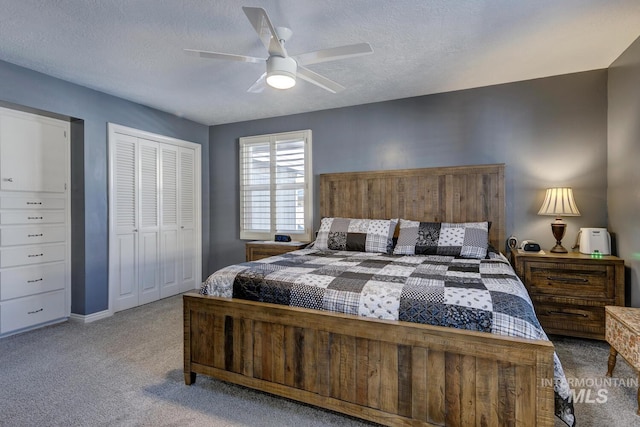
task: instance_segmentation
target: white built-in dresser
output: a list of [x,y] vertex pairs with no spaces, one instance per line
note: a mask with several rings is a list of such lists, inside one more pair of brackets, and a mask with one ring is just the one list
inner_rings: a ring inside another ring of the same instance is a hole
[[70,284],[70,146],[70,122],[0,107],[0,337],[68,319],[71,305]]

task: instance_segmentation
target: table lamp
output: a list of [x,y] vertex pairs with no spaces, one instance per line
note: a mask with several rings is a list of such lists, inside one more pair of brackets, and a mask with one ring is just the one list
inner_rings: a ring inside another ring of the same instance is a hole
[[562,221],[562,216],[580,216],[580,213],[575,202],[573,195],[572,188],[565,187],[547,188],[544,201],[537,215],[553,215],[557,219],[551,225],[553,235],[556,241],[556,245],[551,250],[552,253],[567,253],[568,251],[562,246],[561,241],[564,236],[567,224]]

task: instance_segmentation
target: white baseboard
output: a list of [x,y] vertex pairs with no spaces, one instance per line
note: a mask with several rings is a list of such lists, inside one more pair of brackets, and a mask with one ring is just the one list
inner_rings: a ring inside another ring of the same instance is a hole
[[72,313],[71,312],[70,319],[72,321],[83,323],[89,323],[109,317],[113,315],[108,309],[103,311],[94,313],[87,315],[83,315]]

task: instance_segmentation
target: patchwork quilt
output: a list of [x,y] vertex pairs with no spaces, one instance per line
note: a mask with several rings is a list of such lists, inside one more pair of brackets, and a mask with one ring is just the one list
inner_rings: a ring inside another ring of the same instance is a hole
[[[390,255],[382,253],[321,250],[309,248],[257,261],[228,266],[211,275],[202,285],[200,294],[236,298],[352,314],[383,319],[389,319],[457,328],[531,339],[548,339],[538,321],[527,291],[507,261],[501,254],[489,252],[486,259],[472,259],[441,255]],[[571,427],[575,424],[571,393],[559,359],[554,355],[556,415]]]

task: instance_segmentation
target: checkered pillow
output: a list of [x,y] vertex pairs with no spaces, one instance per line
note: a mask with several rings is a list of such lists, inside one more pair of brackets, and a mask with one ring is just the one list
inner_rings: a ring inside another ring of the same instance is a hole
[[440,223],[412,221],[400,219],[400,231],[397,243],[392,254],[417,255],[426,255],[430,254],[458,256],[466,258],[472,258],[481,259],[486,257],[488,245],[488,222],[462,223]]
[[393,245],[393,236],[398,220],[394,219],[390,220],[368,219],[334,218],[323,218],[315,241],[314,248],[322,250],[330,249],[335,250],[368,252],[391,253]]

